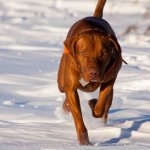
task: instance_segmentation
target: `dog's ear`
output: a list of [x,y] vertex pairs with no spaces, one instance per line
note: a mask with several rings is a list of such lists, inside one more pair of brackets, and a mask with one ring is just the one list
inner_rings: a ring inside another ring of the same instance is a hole
[[124,63],[127,64],[127,62],[123,59],[121,54],[122,52],[121,46],[119,44],[116,38],[114,37],[110,37],[109,35],[109,40],[110,40],[117,51],[121,58]]
[[75,56],[75,39],[71,38],[67,38],[64,42],[64,53],[67,53],[73,56],[74,58]]
[[122,52],[122,51],[120,46],[116,38],[112,37],[109,37],[109,39],[119,54],[120,56]]
[[74,64],[78,65],[75,67],[80,68],[79,63],[78,63],[76,54],[75,47],[78,39],[79,38],[74,36],[73,38],[67,38],[64,42],[64,53],[68,54],[73,57],[72,58],[72,59],[74,62]]

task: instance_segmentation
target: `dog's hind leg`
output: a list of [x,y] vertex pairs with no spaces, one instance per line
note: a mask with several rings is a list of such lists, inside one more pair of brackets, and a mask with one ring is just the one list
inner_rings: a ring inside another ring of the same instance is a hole
[[64,103],[63,101],[63,106],[62,106],[65,113],[70,113],[70,110],[69,105],[67,101],[67,99],[65,99]]
[[108,115],[109,110],[112,104],[113,94],[113,88],[110,92],[108,97],[107,100],[105,107],[103,118],[104,125],[107,125]]

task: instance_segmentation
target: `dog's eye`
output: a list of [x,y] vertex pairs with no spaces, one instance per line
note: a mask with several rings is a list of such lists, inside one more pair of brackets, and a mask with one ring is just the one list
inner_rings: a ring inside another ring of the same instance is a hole
[[86,52],[85,51],[81,51],[81,55],[85,57],[87,56]]
[[104,48],[102,51],[101,49],[100,56],[100,57],[104,56],[105,52]]

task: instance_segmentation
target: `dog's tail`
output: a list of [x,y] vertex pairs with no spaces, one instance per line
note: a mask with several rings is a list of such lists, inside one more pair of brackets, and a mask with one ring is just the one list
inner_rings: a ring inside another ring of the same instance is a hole
[[98,1],[94,14],[95,18],[96,17],[102,18],[103,16],[103,10],[106,0],[98,0]]

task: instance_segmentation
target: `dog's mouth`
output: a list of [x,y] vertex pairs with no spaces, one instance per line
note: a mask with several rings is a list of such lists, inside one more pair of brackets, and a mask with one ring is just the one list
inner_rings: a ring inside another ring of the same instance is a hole
[[82,86],[84,87],[88,84],[92,82],[98,82],[98,80],[96,80],[86,81],[88,80],[84,81],[86,80],[82,77],[79,81]]
[[99,82],[100,84],[104,82],[104,80],[100,80],[99,78],[90,80],[85,79],[87,78],[82,77],[79,81],[82,86],[84,87],[88,84],[92,82],[96,82],[94,83]]
[[81,79],[82,77],[84,81],[87,82],[96,82],[103,83],[104,81],[104,75],[105,69],[100,69],[102,70],[97,69],[100,67],[89,67],[85,68],[82,68],[81,71]]
[[102,74],[103,75],[99,75],[92,77],[88,75],[84,74],[83,77],[84,81],[87,82],[96,82],[103,83],[104,81],[104,75]]

